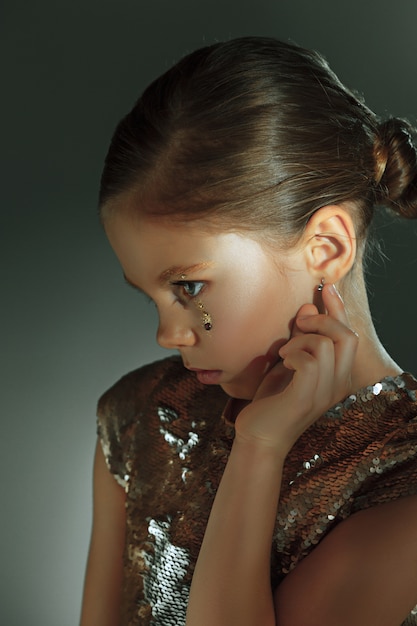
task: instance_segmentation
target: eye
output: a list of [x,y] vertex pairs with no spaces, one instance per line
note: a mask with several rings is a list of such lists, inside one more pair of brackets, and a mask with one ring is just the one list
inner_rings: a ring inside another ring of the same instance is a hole
[[198,296],[201,292],[204,287],[205,283],[200,281],[178,281],[172,284],[180,287],[186,295],[190,298],[194,298]]

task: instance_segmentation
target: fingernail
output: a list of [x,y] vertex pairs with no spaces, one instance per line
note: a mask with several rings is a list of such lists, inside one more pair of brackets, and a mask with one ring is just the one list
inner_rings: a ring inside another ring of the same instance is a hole
[[335,295],[339,297],[342,302],[343,302],[343,300],[338,290],[334,284],[329,284],[328,291],[332,294],[330,295]]

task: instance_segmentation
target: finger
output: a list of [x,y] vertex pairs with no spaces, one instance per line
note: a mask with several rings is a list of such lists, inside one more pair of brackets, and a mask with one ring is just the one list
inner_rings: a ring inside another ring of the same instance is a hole
[[[334,343],[334,373],[335,387],[341,392],[344,388],[348,391],[351,377],[351,373],[358,345],[358,335],[344,323],[329,315],[320,315],[299,319],[297,323],[305,333],[312,333],[329,338]],[[340,314],[339,317],[344,317]]]
[[346,312],[343,301],[334,284],[326,284],[321,291],[322,297],[322,306],[320,309],[325,309],[325,313],[321,310],[314,304],[306,304],[301,307],[297,313],[294,322],[292,336],[298,335],[305,331],[298,325],[297,321],[317,315],[328,316],[338,320],[347,326],[349,326],[348,318]]
[[284,392],[284,394],[289,394],[296,399],[296,411],[302,413],[306,412],[310,413],[316,393],[317,385],[320,372],[317,361],[313,355],[308,352],[300,350],[293,350],[283,361],[284,366],[293,371],[294,373],[290,384]]
[[303,330],[298,326],[297,321],[300,317],[310,317],[318,314],[318,308],[313,304],[303,304],[298,311],[293,321],[290,337],[291,338],[299,335],[304,334]]
[[336,394],[340,396],[340,391],[335,389],[334,376],[334,354],[333,343],[329,339],[317,336],[310,335],[307,342],[300,348],[294,344],[285,357],[283,362],[284,366],[295,370],[291,385],[298,409],[303,409],[317,417],[325,411],[339,399],[334,400]]
[[334,342],[336,350],[354,348],[356,349],[358,341],[358,334],[348,326],[348,322],[344,323],[328,315],[320,315],[308,317],[298,319],[297,324],[304,333],[312,333],[322,335],[328,337]]
[[351,379],[351,373],[358,345],[358,335],[350,326],[349,321],[342,298],[333,284],[325,284],[321,293],[322,293],[323,304],[327,311],[327,315],[307,316],[298,318],[297,324],[303,332],[319,333],[328,336],[333,340],[335,348],[335,366],[334,377],[335,387],[343,396],[343,388],[348,392]]
[[348,319],[343,301],[339,292],[334,284],[325,284],[322,290],[322,297],[323,303],[326,309],[329,316],[333,317],[348,326],[349,324]]
[[343,322],[326,314],[319,314],[317,315],[297,318],[297,325],[302,332],[298,334],[315,333],[329,337],[335,342],[339,341],[345,338],[354,337],[358,335],[349,326],[347,321]]
[[[283,361],[284,366],[290,369],[299,370],[303,363],[302,359],[306,353],[311,358],[317,363],[323,373],[325,379],[333,378],[333,374],[335,366],[335,349],[334,342],[328,337],[316,334],[307,334],[295,337],[280,349],[279,353]],[[307,362],[310,363],[310,358]]]
[[358,337],[354,330],[350,326],[349,321],[343,301],[335,286],[330,284],[325,284],[322,291],[324,304],[326,305],[327,314],[320,314],[316,316],[306,315],[297,315],[297,324],[303,332],[317,332],[331,337],[335,342],[339,341],[345,337],[349,341],[355,342],[354,336]]

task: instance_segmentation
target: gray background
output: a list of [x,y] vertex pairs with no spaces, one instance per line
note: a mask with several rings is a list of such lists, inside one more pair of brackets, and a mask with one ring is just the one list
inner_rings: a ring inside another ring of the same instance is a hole
[[[1,185],[1,343],[2,381],[1,451],[2,475],[0,623],[9,626],[69,626],[77,623],[91,519],[91,470],[95,433],[95,406],[98,396],[123,373],[164,354],[154,343],[155,321],[153,308],[122,284],[121,275],[96,218],[96,195],[102,162],[114,124],[128,109],[144,86],[184,53],[214,40],[249,34],[278,36],[321,50],[344,81],[365,94],[368,104],[381,114],[393,114],[417,119],[417,4],[415,0],[355,1],[343,2],[312,0],[211,0],[207,2],[173,0],[49,0],[32,2],[12,1],[1,4]],[[376,324],[389,350],[405,369],[417,372],[416,333],[416,224],[379,220],[379,232],[386,240],[385,251],[390,260],[372,266],[370,280]]]

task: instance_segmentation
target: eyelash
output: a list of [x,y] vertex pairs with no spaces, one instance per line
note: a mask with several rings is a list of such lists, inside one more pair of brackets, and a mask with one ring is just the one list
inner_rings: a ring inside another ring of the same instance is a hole
[[[205,283],[202,281],[187,281],[176,281],[171,283],[172,286],[181,288],[183,293],[181,295],[186,298],[191,300],[197,298],[205,287]],[[125,285],[126,284],[137,293],[144,297],[149,304],[154,304],[153,300],[144,292],[130,283],[126,281]],[[186,287],[193,286],[194,288],[199,285],[198,293],[193,294],[188,292]],[[181,298],[178,299],[181,301]]]
[[[172,286],[177,286],[181,287],[187,298],[192,299],[193,299],[199,296],[204,288],[205,284],[204,282],[200,281],[177,281],[170,284],[174,285]],[[186,288],[190,286],[190,285],[194,287],[198,285],[200,287],[198,291],[198,293],[189,293]]]

